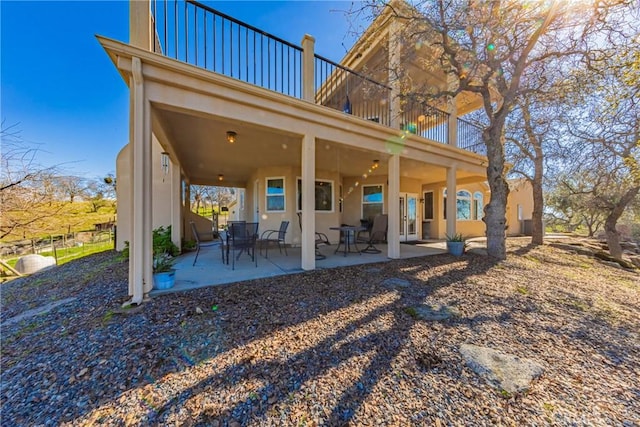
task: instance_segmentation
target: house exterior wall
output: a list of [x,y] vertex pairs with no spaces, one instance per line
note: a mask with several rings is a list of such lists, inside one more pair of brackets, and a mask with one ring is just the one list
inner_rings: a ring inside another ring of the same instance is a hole
[[[424,198],[426,192],[433,192],[434,204],[433,220],[424,220],[424,213],[425,205],[422,206],[422,220],[424,229],[427,234],[423,237],[434,239],[442,239],[446,238],[446,220],[444,214],[444,189],[447,187],[440,185],[423,185],[420,198]],[[456,225],[456,232],[461,234],[465,237],[480,237],[485,235],[486,226],[482,219],[478,218],[479,219],[463,220],[458,219]],[[474,193],[479,192],[483,195],[483,207],[488,203],[490,194],[487,190],[487,186],[483,183],[474,183],[470,184],[461,184],[456,187],[456,192],[463,190],[469,191],[473,198]]]
[[[152,166],[152,184],[153,188],[152,203],[152,225],[153,229],[174,224],[180,224],[179,219],[175,222],[175,211],[172,204],[173,195],[175,191],[172,179],[172,168],[179,167],[170,162],[169,172],[166,176],[161,169],[161,154],[163,150],[156,138],[152,136],[152,158],[154,162]],[[126,242],[131,240],[131,217],[130,212],[132,208],[131,193],[131,178],[130,145],[126,144],[118,154],[116,161],[116,173],[117,179],[116,183],[117,205],[117,225],[116,250],[123,250]],[[180,247],[180,238],[173,239],[175,244]]]
[[[258,181],[258,194],[259,230],[261,234],[266,230],[278,230],[281,222],[286,220],[290,222],[285,239],[286,243],[295,246],[299,246],[301,242],[301,232],[299,224],[297,204],[297,180],[301,178],[301,169],[296,167],[270,167],[256,169],[246,185],[247,198],[245,203],[250,202],[251,210],[246,210],[247,214],[246,221],[254,220],[251,213],[255,212],[254,201],[254,188],[256,180]],[[338,233],[328,229],[341,223],[341,214],[339,210],[339,194],[340,178],[337,173],[323,170],[316,170],[316,180],[323,180],[332,181],[333,187],[333,211],[317,211],[315,215],[315,230],[328,234],[330,240],[337,241]],[[267,179],[284,177],[285,197],[285,212],[266,212],[266,197]]]
[[[522,221],[531,219],[533,210],[533,193],[531,184],[525,180],[511,181],[510,192],[508,198],[506,218],[507,218],[507,235],[511,236],[523,234],[523,225]],[[519,217],[519,206],[521,215]]]

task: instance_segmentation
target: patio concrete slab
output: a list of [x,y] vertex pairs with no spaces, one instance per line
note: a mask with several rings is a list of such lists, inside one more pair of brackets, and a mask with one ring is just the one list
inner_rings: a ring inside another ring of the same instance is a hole
[[[173,288],[165,290],[152,290],[149,295],[153,296],[199,288],[283,275],[301,273],[301,249],[297,247],[287,248],[287,255],[279,252],[277,248],[270,248],[266,259],[264,254],[258,256],[257,267],[247,254],[242,254],[236,261],[234,271],[231,264],[227,265],[222,262],[220,246],[213,246],[201,249],[196,265],[192,266],[195,256],[195,252],[190,252],[179,256],[175,265],[176,273],[176,282]],[[345,267],[355,265],[391,261],[387,256],[387,244],[380,244],[375,246],[382,251],[378,254],[350,253],[344,256],[342,252],[336,252],[336,245],[320,246],[319,251],[327,257],[322,260],[316,260],[316,269]],[[400,258],[409,258],[446,253],[446,246],[444,242],[432,241],[415,244],[401,244]]]

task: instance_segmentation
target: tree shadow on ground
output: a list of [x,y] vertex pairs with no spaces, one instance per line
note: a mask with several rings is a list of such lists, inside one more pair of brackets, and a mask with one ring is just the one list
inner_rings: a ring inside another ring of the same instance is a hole
[[[404,312],[405,307],[419,303],[452,280],[463,280],[470,275],[481,274],[493,265],[489,262],[476,263],[472,256],[464,260],[467,266],[454,271],[448,270],[434,276],[432,281],[417,280],[418,272],[444,266],[450,262],[461,262],[448,256],[437,259],[429,258],[403,263],[410,274],[403,273],[387,264],[372,267],[381,269],[381,273],[362,281],[368,291],[363,295],[359,295],[358,302],[391,291],[397,294],[397,299],[371,311],[364,316],[343,326],[311,347],[292,356],[284,362],[280,360],[247,360],[242,364],[232,366],[183,390],[169,401],[149,412],[147,422],[162,422],[164,417],[178,409],[182,402],[199,393],[215,394],[217,388],[245,382],[266,382],[263,386],[254,391],[255,398],[245,398],[231,403],[227,406],[199,414],[195,420],[196,424],[209,425],[217,421],[224,426],[232,419],[243,424],[259,419],[285,402],[292,393],[299,393],[304,384],[315,378],[328,374],[330,370],[356,357],[371,354],[370,360],[361,367],[359,376],[349,381],[331,406],[329,415],[322,421],[328,425],[343,425],[352,420],[356,412],[384,375],[389,373],[392,362],[405,347],[411,345],[410,331],[416,320]],[[349,336],[359,329],[384,316],[389,316],[393,319],[391,328],[368,333],[356,339]],[[382,285],[385,278],[403,276],[412,283],[410,287],[390,287]],[[293,365],[294,371],[278,381],[265,380],[265,372],[289,372]],[[260,330],[258,335],[265,336],[273,330]],[[251,340],[258,339],[257,335],[246,339]],[[327,310],[322,315],[330,314],[331,310]],[[468,268],[468,264],[474,264],[473,268]],[[244,340],[236,344],[247,344]]]

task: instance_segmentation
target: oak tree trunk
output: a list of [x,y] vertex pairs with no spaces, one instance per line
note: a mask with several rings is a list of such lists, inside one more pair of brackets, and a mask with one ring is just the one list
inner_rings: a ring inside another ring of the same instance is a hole
[[506,222],[506,209],[509,190],[504,171],[505,160],[504,147],[502,143],[502,131],[503,127],[499,123],[495,123],[483,132],[483,138],[487,148],[488,165],[487,170],[487,177],[491,193],[489,202],[485,208],[485,217],[487,240],[487,252],[489,256],[501,260],[506,259],[506,244],[505,240]]
[[616,229],[616,225],[618,220],[624,211],[626,207],[638,194],[640,190],[640,187],[633,187],[628,190],[614,206],[605,220],[605,231],[610,254],[613,257],[617,259],[622,259],[622,249],[620,244],[619,235]]

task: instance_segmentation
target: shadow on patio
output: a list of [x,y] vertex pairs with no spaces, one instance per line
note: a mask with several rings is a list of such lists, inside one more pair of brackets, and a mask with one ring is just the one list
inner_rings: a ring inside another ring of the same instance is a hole
[[[151,296],[183,291],[205,287],[303,272],[301,265],[301,249],[297,247],[286,248],[288,255],[279,252],[278,247],[271,247],[268,251],[268,257],[264,257],[264,250],[258,257],[257,268],[247,253],[242,253],[236,261],[236,269],[232,270],[231,264],[227,265],[222,262],[220,245],[202,248],[196,265],[192,266],[195,252],[189,252],[179,256],[174,268],[176,269],[176,282],[173,288],[165,290],[152,290]],[[316,261],[316,269],[325,269],[389,261],[386,244],[375,245],[382,251],[378,254],[356,253],[350,253],[344,256],[342,252],[336,252],[337,245],[321,246],[319,250],[327,258]],[[401,245],[400,258],[404,259],[446,253],[446,242],[433,240]],[[367,245],[362,244],[362,248]]]

